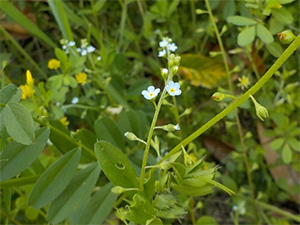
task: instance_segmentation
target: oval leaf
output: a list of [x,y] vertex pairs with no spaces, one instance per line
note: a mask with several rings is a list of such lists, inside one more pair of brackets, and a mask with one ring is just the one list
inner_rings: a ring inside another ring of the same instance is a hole
[[272,9],[272,14],[277,21],[284,24],[291,24],[293,21],[293,17],[289,11],[283,8],[279,9]]
[[264,43],[268,44],[273,42],[274,40],[273,36],[272,35],[268,29],[264,26],[260,24],[259,23],[256,27],[256,34]]
[[36,131],[36,136],[35,143],[31,145],[24,145],[14,142],[12,142],[5,146],[2,152],[1,157],[0,169],[1,173],[0,180],[1,182],[10,178],[18,174],[30,166],[38,157],[42,152],[47,141],[50,133],[49,129],[44,128]]
[[125,154],[111,144],[105,141],[101,141],[95,144],[95,151],[97,159],[100,165],[108,179],[116,186],[120,186],[126,188],[131,188],[138,187],[137,174],[134,168],[130,162]]
[[120,148],[121,149],[123,149],[125,146],[125,141],[124,136],[114,122],[108,117],[104,117],[96,121],[94,126],[95,128],[96,136],[98,140],[103,140],[107,141]]
[[267,44],[266,47],[269,52],[275,57],[277,58],[280,57],[283,52],[283,48],[282,47],[279,43],[275,42],[269,44]]
[[89,196],[96,183],[100,173],[101,169],[96,163],[82,170],[75,174],[70,183],[67,187],[51,204],[48,211],[47,216],[47,220],[52,222],[53,224],[57,224],[66,218],[80,206],[82,205]]
[[74,149],[66,154],[49,167],[41,176],[35,185],[29,197],[28,205],[32,205],[36,208],[40,208],[43,207],[52,201],[66,188],[72,177],[75,172],[79,162],[81,154],[81,149]]
[[197,54],[188,54],[184,55],[181,55],[181,60],[180,73],[186,80],[190,80],[191,84],[195,86],[201,86],[207,88],[211,88],[216,86],[220,86],[224,82],[225,82],[227,77],[226,74],[224,65],[222,62]]
[[238,44],[243,47],[244,46],[246,46],[253,42],[255,37],[255,28],[256,27],[253,26],[249,27],[245,29],[241,32],[239,33],[238,38]]
[[118,195],[116,195],[111,192],[111,188],[113,187],[112,183],[108,183],[97,192],[88,203],[83,212],[80,218],[79,223],[80,224],[102,224],[112,209],[116,200]]
[[248,17],[238,16],[231,16],[227,17],[227,22],[232,23],[235,25],[239,26],[243,26],[254,25],[258,23],[255,20],[247,18]]
[[6,106],[3,111],[4,120],[7,131],[9,134],[15,141],[25,145],[27,145],[31,144],[34,139],[33,119],[30,113],[22,104],[13,102],[9,102]]
[[7,104],[9,102],[19,102],[21,98],[22,94],[22,91],[19,89],[13,84],[10,84],[4,87],[4,88],[0,90],[0,103],[5,104]]
[[289,145],[287,144],[285,144],[282,151],[282,159],[285,164],[289,164],[292,160],[292,151]]

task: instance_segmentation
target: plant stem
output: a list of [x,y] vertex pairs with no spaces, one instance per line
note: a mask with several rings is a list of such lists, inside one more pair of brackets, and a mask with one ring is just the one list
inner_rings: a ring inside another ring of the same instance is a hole
[[275,62],[267,72],[262,76],[260,80],[259,80],[244,94],[239,98],[237,99],[230,105],[214,117],[193,133],[172,149],[158,164],[162,162],[164,160],[170,157],[180,150],[181,146],[185,146],[191,142],[211,127],[223,118],[232,111],[238,107],[251,97],[250,96],[250,95],[254,95],[257,91],[261,89],[262,87],[274,74],[283,64],[294,52],[300,45],[300,35],[298,35],[295,39],[283,53]]
[[[247,177],[251,195],[252,199],[252,205],[254,210],[254,214],[257,221],[258,219],[258,213],[257,208],[255,203],[255,199],[254,186],[252,182],[252,177],[250,169],[248,156],[243,137],[242,127],[240,121],[238,113],[238,109],[235,112],[235,118],[238,129],[238,132],[242,150],[245,165],[246,169]],[[232,95],[234,94],[233,88],[231,82],[231,77],[228,64],[226,59],[226,55],[222,40],[219,32],[215,22],[213,18],[213,16],[208,0],[205,0],[208,12],[216,34],[221,51],[222,54],[225,67],[226,70],[229,89]]]
[[292,214],[288,212],[271,205],[255,200],[256,204],[265,209],[267,209],[271,211],[276,212],[289,218],[294,220],[295,221],[300,222],[300,216],[297,216]]

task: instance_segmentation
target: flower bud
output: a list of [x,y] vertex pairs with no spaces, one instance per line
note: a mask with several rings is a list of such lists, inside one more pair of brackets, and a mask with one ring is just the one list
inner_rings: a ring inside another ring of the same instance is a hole
[[117,194],[122,194],[125,190],[126,189],[120,186],[116,186],[112,188],[111,191],[112,193]]
[[258,104],[255,108],[256,108],[256,114],[259,119],[263,121],[264,121],[264,118],[269,117],[268,112],[268,110],[264,107],[262,105]]
[[176,56],[174,60],[174,62],[177,66],[180,65],[181,57],[180,56]]
[[179,124],[175,125],[171,124],[167,124],[169,125],[166,125],[158,127],[156,128],[160,128],[166,131],[168,131],[172,132],[178,130],[180,130]]
[[131,132],[126,132],[124,135],[127,139],[133,141],[138,140],[137,136],[135,134]]
[[171,56],[169,58],[170,60],[174,60],[175,59],[175,55],[173,53],[169,55]]
[[161,70],[161,74],[164,79],[167,79],[168,77],[168,73],[169,73],[168,69],[164,68]]
[[225,94],[224,94],[220,92],[218,92],[214,93],[211,97],[214,101],[221,101],[226,97]]
[[174,65],[174,60],[170,59],[169,58],[168,64],[169,68],[172,68]]
[[292,42],[296,37],[292,32],[291,30],[286,30],[282,32],[277,34],[277,35],[282,43],[284,44],[288,44]]
[[174,75],[178,73],[179,69],[179,67],[178,66],[174,66],[173,68],[172,66],[172,74]]
[[250,97],[252,100],[255,106],[256,112],[257,117],[261,120],[264,121],[264,118],[269,117],[268,112],[268,110],[263,106],[258,103],[252,95],[250,95]]

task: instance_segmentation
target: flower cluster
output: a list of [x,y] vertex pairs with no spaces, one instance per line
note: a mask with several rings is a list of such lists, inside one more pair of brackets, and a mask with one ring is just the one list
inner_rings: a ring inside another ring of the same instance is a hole
[[87,81],[87,74],[82,72],[80,73],[79,73],[75,76],[78,83],[84,85]]
[[80,48],[76,48],[76,51],[80,53],[82,55],[80,56],[84,56],[88,54],[86,53],[91,53],[95,51],[95,47],[91,45],[88,45],[88,43],[86,39],[82,39],[81,42],[81,46]]
[[35,91],[33,88],[34,84],[34,79],[33,79],[30,71],[28,69],[26,72],[26,83],[25,85],[21,85],[20,87],[22,91],[22,99],[26,99],[27,97],[31,97]]
[[75,46],[75,42],[74,41],[70,41],[65,39],[61,39],[63,40],[60,40],[60,44],[62,45],[62,49],[66,52],[64,53],[69,53],[70,48],[74,46]]
[[55,70],[59,68],[60,66],[60,61],[59,61],[56,59],[50,59],[48,62],[48,68],[52,70]]
[[165,55],[169,52],[175,52],[177,49],[177,45],[176,47],[175,43],[172,43],[172,39],[170,38],[163,38],[163,39],[160,43],[159,41],[159,46],[161,49],[158,54],[158,57],[162,57],[167,56]]

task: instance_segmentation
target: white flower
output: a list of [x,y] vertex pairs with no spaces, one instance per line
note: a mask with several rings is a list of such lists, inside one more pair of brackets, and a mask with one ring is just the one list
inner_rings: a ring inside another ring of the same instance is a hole
[[75,104],[79,102],[79,98],[78,97],[74,97],[71,101],[72,104]]
[[174,130],[180,130],[180,128],[179,124],[176,124],[174,128],[176,129]]
[[162,57],[166,55],[166,50],[164,49],[158,52],[158,57]]
[[95,47],[91,45],[86,48],[86,49],[88,53],[94,52],[95,51]]
[[162,48],[167,47],[169,43],[168,40],[164,39],[163,41],[159,42],[159,46]]
[[87,50],[85,49],[81,49],[80,55],[81,54],[83,56],[87,55]]
[[171,51],[175,52],[177,50],[177,46],[173,43],[169,44],[168,45],[168,49]]
[[160,90],[159,88],[154,89],[156,88],[154,86],[150,86],[146,89],[148,90],[143,90],[141,93],[144,97],[145,98],[148,100],[150,100],[154,98],[159,94]]
[[73,41],[71,41],[67,43],[67,47],[68,46],[70,47],[75,46],[75,42]]
[[180,95],[182,91],[180,89],[180,84],[178,82],[174,83],[175,82],[171,81],[166,85],[166,89],[168,93],[172,96]]
[[100,56],[98,56],[97,59],[99,61],[103,58]]

